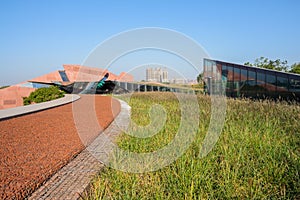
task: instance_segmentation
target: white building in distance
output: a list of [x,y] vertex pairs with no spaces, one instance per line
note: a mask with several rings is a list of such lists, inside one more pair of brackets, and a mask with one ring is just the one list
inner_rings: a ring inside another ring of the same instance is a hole
[[149,82],[161,82],[161,83],[165,82],[169,82],[168,77],[168,72],[166,68],[147,68],[146,71],[146,81]]

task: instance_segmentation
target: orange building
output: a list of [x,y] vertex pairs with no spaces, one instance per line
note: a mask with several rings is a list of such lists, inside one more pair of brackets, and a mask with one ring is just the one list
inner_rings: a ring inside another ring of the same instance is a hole
[[27,97],[30,93],[38,88],[45,87],[52,83],[57,82],[64,84],[75,82],[94,82],[98,81],[108,72],[110,77],[106,80],[125,82],[133,82],[133,76],[127,73],[123,72],[118,75],[112,73],[105,69],[95,68],[85,66],[77,65],[71,65],[67,64],[63,66],[64,70],[58,70],[42,76],[31,79],[25,82],[8,87],[0,90],[0,109],[3,109],[15,107],[23,105],[23,97]]

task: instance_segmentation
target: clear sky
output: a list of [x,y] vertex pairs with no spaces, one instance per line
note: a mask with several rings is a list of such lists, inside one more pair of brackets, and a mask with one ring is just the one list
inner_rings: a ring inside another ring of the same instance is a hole
[[193,1],[163,0],[94,0],[0,0],[0,23],[1,27],[0,50],[0,57],[1,75],[0,86],[18,83],[62,68],[62,64],[81,64],[89,53],[100,43],[111,36],[130,29],[149,27],[160,27],[178,31],[194,39],[207,51],[212,58],[236,63],[253,62],[256,58],[263,56],[272,59],[278,59],[287,60],[290,65],[296,62],[300,62],[300,17],[299,13],[300,5],[300,0],[209,0],[205,1],[197,0]]

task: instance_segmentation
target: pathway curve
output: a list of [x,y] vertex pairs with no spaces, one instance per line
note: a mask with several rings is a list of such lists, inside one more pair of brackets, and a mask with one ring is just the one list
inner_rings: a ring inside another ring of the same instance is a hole
[[[60,169],[68,163],[85,148],[85,144],[92,142],[113,120],[120,109],[120,105],[119,101],[108,96],[92,95],[81,95],[81,98],[75,102],[53,108],[16,117],[0,120],[0,199],[22,199],[27,197],[47,180],[55,174]],[[96,122],[98,126],[92,127],[87,127],[86,135],[80,136],[77,132],[77,126],[75,119],[74,108],[78,116],[84,116],[86,121],[92,121]]]

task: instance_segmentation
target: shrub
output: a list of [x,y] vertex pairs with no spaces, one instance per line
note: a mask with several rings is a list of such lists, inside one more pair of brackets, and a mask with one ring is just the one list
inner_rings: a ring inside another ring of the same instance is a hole
[[0,86],[0,89],[3,89],[8,87],[10,86]]
[[29,97],[23,97],[23,104],[25,105],[29,105],[33,103],[39,103],[49,101],[63,97],[65,93],[63,91],[59,90],[59,88],[55,86],[51,86],[47,88],[40,88],[30,94]]

